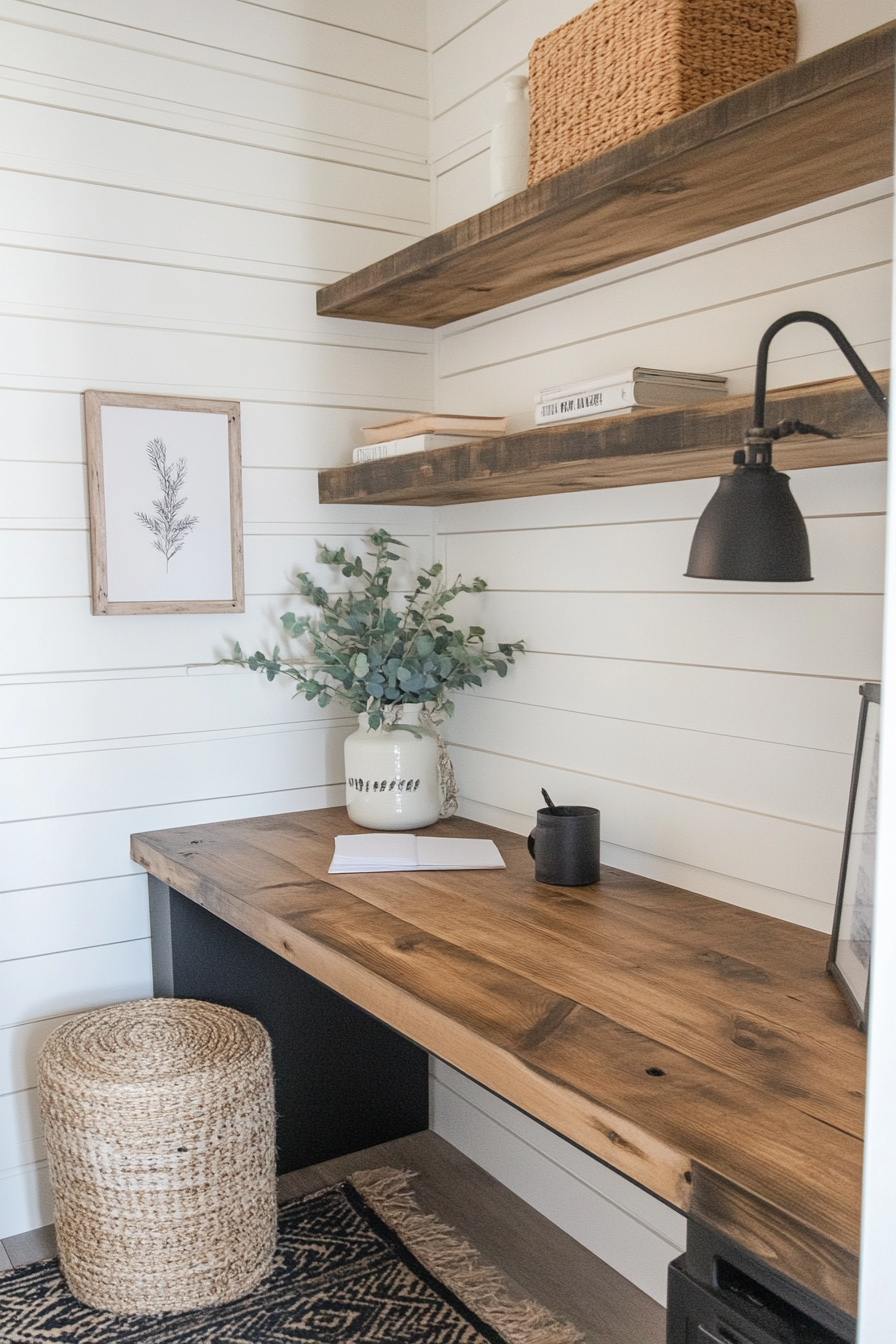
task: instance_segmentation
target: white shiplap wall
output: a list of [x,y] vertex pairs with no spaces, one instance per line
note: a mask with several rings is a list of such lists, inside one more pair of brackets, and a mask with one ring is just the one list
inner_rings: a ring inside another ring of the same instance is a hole
[[[557,801],[590,803],[601,808],[605,861],[821,930],[830,928],[858,705],[857,684],[880,675],[885,468],[875,465],[793,473],[793,491],[808,521],[816,581],[803,587],[701,582],[683,578],[693,528],[716,483],[699,481],[448,507],[436,512],[436,532],[450,572],[481,573],[491,586],[475,610],[499,639],[524,638],[529,651],[509,676],[461,699],[450,733],[465,814],[527,832],[544,784]],[[733,393],[751,391],[758,338],[771,320],[795,308],[818,309],[838,321],[873,370],[889,366],[892,182],[886,181],[699,242],[444,328],[436,338],[436,409],[509,415],[512,428],[533,424],[533,397],[540,388],[640,364],[726,373]],[[683,1223],[625,1183],[608,1188],[604,1171],[440,1064],[433,1073],[434,1124],[440,1131],[661,1301],[666,1262],[681,1243]],[[440,227],[489,205],[488,140],[506,74],[524,72],[531,41],[583,8],[579,0],[469,0],[449,7],[431,2],[434,200]],[[801,58],[896,17],[896,0],[799,0]],[[848,367],[821,329],[805,326],[783,332],[772,347],[771,387],[841,375]]]
[[[55,6],[0,0],[2,67],[0,110],[0,606],[5,634],[0,661],[0,1238],[51,1221],[33,1071],[36,1053],[48,1031],[72,1011],[151,992],[144,875],[127,857],[132,831],[341,802],[341,745],[349,721],[291,702],[287,690],[212,663],[232,636],[251,646],[273,632],[292,569],[313,563],[315,539],[355,540],[371,521],[364,512],[318,506],[315,469],[344,460],[362,424],[394,411],[427,409],[431,396],[431,337],[419,331],[317,319],[314,288],[410,242],[430,229],[426,18],[421,0],[267,0],[61,0]],[[247,600],[246,616],[92,617],[88,597],[88,550],[80,392],[88,387],[233,398],[242,400]],[[406,509],[377,515],[431,554],[431,513]]]

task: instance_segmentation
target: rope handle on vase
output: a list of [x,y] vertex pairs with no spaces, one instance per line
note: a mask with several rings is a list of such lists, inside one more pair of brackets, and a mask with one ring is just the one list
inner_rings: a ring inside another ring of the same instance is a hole
[[420,718],[421,723],[433,732],[437,740],[439,752],[439,784],[442,801],[438,819],[448,819],[458,810],[458,787],[452,763],[440,731],[441,716],[437,722],[431,710],[426,705],[421,705]]

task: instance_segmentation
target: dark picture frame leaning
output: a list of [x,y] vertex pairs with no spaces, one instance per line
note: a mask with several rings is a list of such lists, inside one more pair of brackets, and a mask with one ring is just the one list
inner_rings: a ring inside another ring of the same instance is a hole
[[92,614],[122,615],[239,612],[245,611],[239,402],[190,397],[88,390],[84,395],[90,533]]
[[861,700],[834,920],[827,968],[844,995],[860,1031],[867,1031],[873,918],[877,810],[881,683],[869,682],[859,686]]

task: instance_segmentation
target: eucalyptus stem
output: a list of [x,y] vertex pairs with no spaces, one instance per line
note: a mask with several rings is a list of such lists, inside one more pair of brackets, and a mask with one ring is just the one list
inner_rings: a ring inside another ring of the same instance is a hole
[[287,639],[309,641],[311,658],[282,660],[278,645],[269,656],[260,651],[247,656],[236,642],[231,657],[220,660],[265,673],[270,682],[280,675],[296,681],[296,694],[325,707],[335,698],[358,714],[367,712],[370,727],[379,728],[391,708],[410,703],[425,704],[450,716],[455,709],[449,693],[482,684],[482,676],[494,671],[503,678],[516,653],[525,652],[522,640],[487,648],[483,627],[453,628],[454,620],[444,609],[462,593],[481,593],[488,586],[479,576],[467,585],[460,576],[447,586],[439,563],[417,572],[415,589],[404,597],[405,610],[400,616],[390,604],[390,583],[399,554],[393,548],[407,545],[381,528],[370,533],[369,570],[359,557],[347,557],[345,549],[320,548],[319,560],[361,584],[338,595],[316,586],[310,574],[298,572],[295,581],[300,592],[317,610],[316,617],[285,613],[280,619]]

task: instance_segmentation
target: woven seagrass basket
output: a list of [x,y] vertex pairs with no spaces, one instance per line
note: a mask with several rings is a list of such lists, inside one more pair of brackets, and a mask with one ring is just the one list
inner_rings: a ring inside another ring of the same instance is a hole
[[39,1089],[54,1200],[61,1267],[73,1295],[89,1305],[114,1313],[144,1313],[188,1309],[230,1301],[247,1293],[269,1273],[276,1240],[275,1131],[270,1041],[263,1027],[252,1018],[222,1006],[188,1000],[155,999],[122,1004],[89,1013],[61,1026],[47,1039],[39,1058]]
[[600,0],[589,9],[535,42],[529,56],[530,134],[529,186],[533,185],[641,135],[697,107],[795,62],[797,21],[795,0]]

